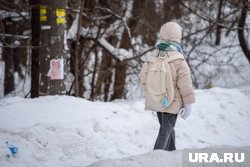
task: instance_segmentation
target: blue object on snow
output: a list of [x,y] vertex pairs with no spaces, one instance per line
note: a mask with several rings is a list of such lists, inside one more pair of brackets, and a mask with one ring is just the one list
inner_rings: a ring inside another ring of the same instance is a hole
[[168,107],[169,106],[169,102],[167,98],[165,97],[164,96],[162,103],[162,104],[164,107]]
[[8,141],[6,141],[6,144],[10,151],[11,151],[12,155],[13,155],[17,154],[18,150],[18,147],[13,146],[8,144]]

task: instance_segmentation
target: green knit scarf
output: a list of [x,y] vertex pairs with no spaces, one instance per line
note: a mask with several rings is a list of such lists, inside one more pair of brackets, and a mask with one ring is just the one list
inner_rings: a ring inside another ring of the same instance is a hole
[[181,44],[177,42],[166,40],[161,39],[157,41],[156,48],[161,51],[177,51],[181,53],[182,54],[183,54],[183,50]]

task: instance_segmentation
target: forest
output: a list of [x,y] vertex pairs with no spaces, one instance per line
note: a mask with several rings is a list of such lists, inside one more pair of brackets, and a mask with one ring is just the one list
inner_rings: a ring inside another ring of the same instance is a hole
[[183,27],[183,33],[182,44],[184,48],[185,56],[191,70],[193,86],[198,89],[211,88],[214,84],[214,79],[229,70],[239,71],[243,67],[249,65],[250,59],[250,4],[249,0],[209,0],[205,1],[199,0],[194,1],[188,0],[56,0],[52,1],[46,0],[0,0],[0,98],[8,96],[36,97],[50,95],[67,95],[79,97],[90,100],[111,101],[115,99],[125,99],[133,97],[139,88],[139,80],[138,75],[143,63],[155,46],[161,25],[169,21],[175,21]]

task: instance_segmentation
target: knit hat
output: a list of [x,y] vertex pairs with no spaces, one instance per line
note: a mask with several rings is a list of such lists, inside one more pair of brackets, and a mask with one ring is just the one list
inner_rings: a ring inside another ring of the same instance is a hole
[[161,39],[173,41],[178,42],[180,43],[182,36],[182,30],[181,26],[174,22],[169,22],[165,23],[165,24],[161,26],[160,33],[160,37]]

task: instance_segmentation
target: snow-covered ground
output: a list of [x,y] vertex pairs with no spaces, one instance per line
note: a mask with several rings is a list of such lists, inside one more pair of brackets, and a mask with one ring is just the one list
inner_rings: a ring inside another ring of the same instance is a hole
[[182,167],[182,152],[179,150],[171,152],[164,151],[160,150],[155,150],[157,151],[151,151],[151,152],[136,156],[126,157],[128,158],[116,159],[107,159],[99,161],[88,166],[89,167]]
[[[159,125],[155,114],[143,110],[143,99],[130,101],[124,100],[106,103],[102,102],[92,102],[78,98],[66,96],[54,96],[42,97],[35,99],[25,99],[18,97],[5,98],[0,100],[0,167],[7,167],[11,166],[22,167],[47,166],[45,167],[63,166],[67,167],[72,166],[103,166],[160,166],[169,162],[169,166],[181,166],[181,150],[184,148],[200,148],[210,146],[249,146],[250,136],[249,130],[250,128],[250,99],[238,90],[230,89],[213,88],[208,90],[196,90],[197,101],[193,106],[193,113],[186,121],[178,117],[176,128],[176,142],[178,151],[171,152],[159,151],[152,151],[153,146],[158,132]],[[11,154],[5,144],[6,141],[19,148],[18,154],[14,157],[7,158],[6,155]],[[91,164],[102,159],[118,159],[113,161],[109,160],[100,161],[95,164]]]

